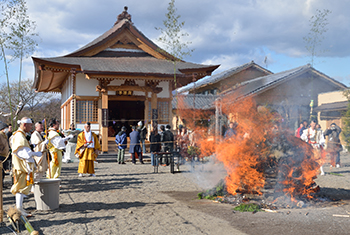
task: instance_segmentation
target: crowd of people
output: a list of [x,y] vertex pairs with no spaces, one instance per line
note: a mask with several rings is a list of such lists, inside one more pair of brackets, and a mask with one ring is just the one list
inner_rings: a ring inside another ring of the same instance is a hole
[[[100,150],[100,145],[96,134],[90,131],[90,122],[85,124],[83,132],[75,132],[76,136],[72,134],[66,136],[59,130],[60,122],[55,119],[50,120],[48,129],[44,128],[42,121],[34,124],[33,120],[27,117],[23,117],[18,123],[19,126],[17,131],[13,132],[6,123],[0,122],[0,161],[4,163],[2,175],[4,180],[5,176],[5,171],[9,171],[13,178],[13,183],[10,190],[15,197],[17,209],[25,216],[29,215],[23,208],[23,198],[34,190],[32,186],[35,182],[39,182],[41,178],[45,177],[49,179],[56,179],[60,177],[63,157],[67,144],[70,140],[77,139],[76,147],[74,152],[80,160],[78,169],[79,177],[86,173],[91,176],[95,176],[94,167],[94,162]],[[4,181],[1,186],[4,187]]]
[[[323,154],[328,154],[330,159],[330,163],[331,167],[335,167],[340,168],[340,153],[343,149],[340,139],[341,128],[333,122],[325,131],[322,130],[320,125],[316,123],[313,119],[308,126],[308,121],[303,121],[295,132],[295,136],[310,144],[313,148],[319,151]],[[321,175],[324,175],[323,166],[320,167]]]
[[[149,134],[146,126],[140,121],[137,126],[132,126],[132,130],[129,134],[130,141],[129,146],[129,152],[132,158],[132,163],[136,165],[136,159],[137,157],[142,165],[143,163],[143,155],[148,152],[145,143],[148,135],[149,147],[149,151],[151,159],[151,166],[161,165],[166,166],[170,164],[169,159],[167,158],[163,158],[155,159],[156,153],[171,153],[175,151],[179,152],[183,159],[192,159],[188,152],[188,148],[191,146],[195,146],[195,138],[196,134],[195,131],[189,132],[185,126],[179,125],[176,133],[174,134],[169,124],[160,126],[154,127],[152,126]],[[128,144],[127,133],[126,134],[127,128],[123,126],[120,131],[115,137],[115,142],[118,149],[117,160],[118,164],[125,164],[125,150]]]

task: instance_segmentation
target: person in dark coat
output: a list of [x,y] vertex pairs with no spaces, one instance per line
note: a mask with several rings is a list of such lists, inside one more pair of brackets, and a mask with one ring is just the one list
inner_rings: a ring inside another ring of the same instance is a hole
[[143,127],[143,124],[141,120],[139,123],[138,121],[138,130],[140,134],[140,137],[142,145],[142,152],[145,153],[146,153],[146,150],[145,141],[147,137],[147,129],[145,125]]
[[339,136],[342,130],[341,129],[341,128],[334,123],[332,123],[328,129],[324,132],[324,136],[328,136],[327,151],[330,155],[331,159],[331,166],[335,166],[334,165],[338,168],[340,167],[340,151],[342,151],[342,145],[341,145]]
[[129,153],[131,153],[132,157],[132,163],[135,164],[136,164],[135,154],[137,154],[137,155],[139,159],[141,164],[144,164],[142,158],[141,152],[140,139],[140,133],[137,131],[135,126],[132,126],[132,131],[129,135],[130,139],[130,144]]
[[161,147],[160,143],[161,139],[161,137],[156,129],[153,129],[150,134],[149,138],[150,144],[151,160],[151,164],[152,166],[156,166],[157,164],[157,160],[154,159],[154,155],[155,153],[160,151]]
[[125,154],[125,150],[127,146],[127,139],[126,128],[124,125],[121,129],[121,130],[116,136],[115,141],[118,146],[118,154],[117,158],[118,164],[125,164],[124,158]]

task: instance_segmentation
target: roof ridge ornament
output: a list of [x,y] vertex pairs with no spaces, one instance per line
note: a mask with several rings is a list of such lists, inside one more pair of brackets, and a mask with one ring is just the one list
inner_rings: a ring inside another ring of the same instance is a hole
[[118,24],[118,23],[124,19],[126,19],[131,22],[131,15],[127,12],[128,8],[127,6],[124,6],[124,11],[120,14],[118,15],[117,20],[114,25]]

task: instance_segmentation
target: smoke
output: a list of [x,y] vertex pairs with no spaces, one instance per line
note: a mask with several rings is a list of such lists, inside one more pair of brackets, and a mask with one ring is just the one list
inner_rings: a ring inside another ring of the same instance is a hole
[[223,179],[227,176],[227,173],[222,162],[218,161],[214,156],[210,156],[209,161],[205,163],[199,162],[193,161],[195,162],[186,162],[186,163],[190,168],[191,175],[190,173],[189,175],[190,179],[194,182],[200,187],[205,190],[210,189],[214,187]]

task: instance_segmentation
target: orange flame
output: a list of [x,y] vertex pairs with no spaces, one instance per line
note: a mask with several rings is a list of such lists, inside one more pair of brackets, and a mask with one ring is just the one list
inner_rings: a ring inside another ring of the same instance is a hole
[[262,106],[258,107],[252,99],[246,99],[242,101],[233,103],[231,97],[227,97],[222,100],[222,113],[228,117],[230,121],[238,123],[236,130],[236,135],[230,138],[222,138],[218,141],[209,135],[208,127],[196,125],[196,119],[209,119],[209,115],[214,115],[208,111],[204,112],[197,110],[182,109],[179,100],[179,114],[192,130],[198,131],[199,135],[196,142],[200,148],[203,156],[207,156],[214,155],[216,159],[223,163],[227,172],[226,183],[228,193],[234,195],[238,193],[251,193],[262,194],[262,190],[265,184],[265,166],[272,162],[276,162],[276,156],[273,154],[272,147],[274,141],[286,141],[294,151],[291,153],[283,152],[283,158],[279,159],[279,170],[278,183],[282,185],[278,190],[290,196],[293,202],[297,195],[306,195],[306,197],[311,198],[311,194],[317,190],[314,180],[315,179],[320,166],[324,160],[324,155],[314,151],[311,146],[299,139],[291,135],[285,130],[281,130],[280,125],[282,119],[277,112],[272,112],[267,108]]

